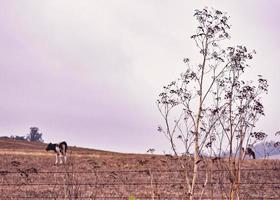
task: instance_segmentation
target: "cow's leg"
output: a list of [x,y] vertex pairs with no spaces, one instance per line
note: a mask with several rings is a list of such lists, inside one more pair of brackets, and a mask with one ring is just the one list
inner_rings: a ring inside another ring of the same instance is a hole
[[58,154],[56,154],[56,159],[55,166],[58,162]]
[[62,164],[63,163],[62,158],[62,154],[60,154],[59,157],[59,163]]
[[64,154],[64,161],[65,165],[67,161],[67,156],[68,155]]

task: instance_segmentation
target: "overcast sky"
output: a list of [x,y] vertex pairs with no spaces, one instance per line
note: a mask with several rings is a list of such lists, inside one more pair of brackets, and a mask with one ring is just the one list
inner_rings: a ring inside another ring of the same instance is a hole
[[245,45],[250,49],[254,49],[258,52],[247,75],[250,80],[258,74],[263,74],[270,82],[269,94],[264,98],[266,116],[258,124],[259,129],[272,135],[280,129],[279,120],[280,109],[279,105],[280,69],[279,63],[280,49],[280,13],[280,0],[234,0],[230,1],[176,0],[99,0],[47,0],[43,1],[33,0],[1,0],[0,9],[0,109],[0,135],[27,135],[31,126],[39,127],[46,142],[58,142],[64,140],[73,145],[124,152],[137,152],[144,153],[149,148],[155,148],[159,154],[170,149],[163,135],[158,134],[156,129],[161,120],[155,101],[163,85],[175,79],[184,69],[183,58],[188,57],[198,62],[195,46],[190,37],[194,32],[196,20],[192,17],[194,9],[201,9],[206,6],[225,11],[231,16],[231,43]]

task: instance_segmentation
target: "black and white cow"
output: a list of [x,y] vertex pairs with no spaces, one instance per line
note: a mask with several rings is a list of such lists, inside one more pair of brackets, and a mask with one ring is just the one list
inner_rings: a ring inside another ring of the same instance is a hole
[[243,156],[243,160],[245,156],[248,155],[248,156],[254,158],[252,159],[256,159],[256,157],[255,153],[252,148],[248,147],[246,149],[242,148]]
[[67,159],[67,149],[68,147],[66,142],[64,141],[58,144],[54,143],[56,144],[49,143],[46,149],[46,151],[48,151],[53,150],[56,154],[56,160],[55,164],[58,164],[59,161],[59,164],[66,163]]

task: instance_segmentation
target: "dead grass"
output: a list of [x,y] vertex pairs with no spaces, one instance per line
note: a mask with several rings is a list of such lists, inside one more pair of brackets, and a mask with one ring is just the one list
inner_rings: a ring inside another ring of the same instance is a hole
[[[124,197],[120,199],[126,199],[133,194],[138,197],[155,197],[155,199],[175,199],[185,194],[186,189],[184,184],[184,172],[180,171],[178,160],[168,156],[135,154],[125,154],[87,149],[72,147],[69,152],[69,161],[67,165],[54,166],[55,159],[54,155],[45,151],[45,144],[27,144],[21,141],[18,146],[16,141],[10,141],[2,148],[1,146],[4,142],[0,140],[0,193],[2,198],[7,199],[19,199],[19,197],[34,199],[44,199],[44,197],[61,197],[61,199],[77,199],[84,197],[83,199],[101,199],[101,197]],[[267,199],[271,198],[280,199],[280,173],[279,168],[280,164],[280,160],[245,160],[242,165],[243,166],[241,192],[244,199]],[[226,170],[224,160],[214,163],[212,184],[207,185],[205,197],[209,197],[211,193],[218,199],[222,199],[223,194],[228,190],[229,174]],[[201,171],[197,181],[201,183],[204,181],[204,172]],[[197,194],[203,187],[200,183],[196,189]],[[192,164],[192,158],[185,158],[191,167]],[[200,170],[206,169],[201,163]]]

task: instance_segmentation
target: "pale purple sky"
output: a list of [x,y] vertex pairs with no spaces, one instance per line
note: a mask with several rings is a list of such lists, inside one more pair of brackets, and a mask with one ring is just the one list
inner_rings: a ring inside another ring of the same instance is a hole
[[252,79],[258,74],[262,74],[269,79],[269,95],[263,99],[267,115],[259,123],[258,128],[272,135],[280,129],[279,118],[280,109],[279,104],[280,68],[279,64],[280,46],[280,30],[279,21],[280,0],[242,0],[238,1],[210,0],[206,1],[200,0],[187,1],[179,0],[99,0],[47,0],[43,1],[33,0],[1,0],[0,13],[0,88],[1,92],[0,119],[0,135],[24,135],[28,133],[31,126],[38,126],[43,133],[46,142],[68,141],[70,145],[125,152],[137,152],[144,153],[149,148],[155,148],[159,154],[164,150],[170,151],[164,136],[157,133],[156,128],[161,119],[155,103],[157,96],[163,85],[175,79],[184,69],[183,58],[188,57],[198,61],[195,46],[189,36],[194,32],[195,22],[193,15],[194,8],[200,9],[206,6],[226,11],[230,16],[232,44],[242,44],[258,51],[247,77]]

